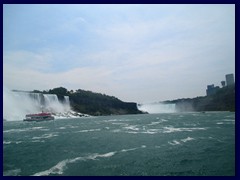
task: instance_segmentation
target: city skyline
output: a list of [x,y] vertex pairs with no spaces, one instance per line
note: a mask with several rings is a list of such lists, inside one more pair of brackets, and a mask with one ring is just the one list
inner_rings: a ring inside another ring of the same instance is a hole
[[131,101],[139,103],[152,102],[183,98],[189,98],[205,95],[207,84],[220,84],[225,74],[235,73],[235,5],[226,4],[218,5],[161,5],[44,5],[3,5],[3,87],[9,89],[32,90],[46,90],[61,86],[71,90],[83,89],[114,96],[124,101]]

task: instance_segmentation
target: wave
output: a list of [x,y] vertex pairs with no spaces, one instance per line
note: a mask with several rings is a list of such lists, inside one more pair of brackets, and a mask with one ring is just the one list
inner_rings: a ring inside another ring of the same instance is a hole
[[187,138],[178,140],[169,141],[168,144],[173,145],[178,145],[183,144],[181,142],[185,143],[185,142],[194,140],[194,138],[188,137]]
[[174,140],[171,142],[167,142],[172,145],[177,145],[182,143],[178,142],[180,141]]
[[3,141],[3,144],[8,145],[9,144],[13,144],[14,143],[15,144],[19,144],[23,142],[21,141],[13,141],[15,142],[9,141]]
[[186,142],[189,141],[194,140],[194,138],[188,137],[184,139],[181,139],[182,142]]
[[132,126],[124,127],[124,129],[137,131],[140,129],[135,127],[137,126],[135,125]]
[[180,128],[168,127],[164,127],[164,129],[163,133],[167,133],[178,132],[187,131],[191,132],[197,130],[207,130],[207,128]]
[[44,140],[32,140],[34,141],[30,141],[34,143],[45,142]]
[[155,125],[162,123],[163,122],[151,122],[151,124],[147,124],[150,126]]
[[54,166],[47,170],[36,173],[32,176],[46,176],[52,174],[63,174],[63,173],[66,168],[68,164],[77,162],[78,161],[92,160],[96,160],[98,158],[107,158],[112,156],[117,153],[115,152],[107,152],[109,153],[101,154],[95,153],[87,156],[85,157],[77,157],[72,159],[68,159],[61,161]]
[[51,133],[47,134],[43,134],[42,136],[38,137],[34,137],[31,139],[45,139],[54,137],[59,136],[55,133]]
[[50,130],[48,129],[44,129],[44,127],[33,127],[31,128],[16,129],[12,129],[3,131],[3,133],[7,133],[18,132],[33,131],[38,130]]
[[75,133],[79,133],[80,131],[80,133],[85,132],[91,132],[96,131],[100,131],[102,129],[88,129],[90,130],[85,130],[75,131]]
[[98,160],[98,158],[108,158],[113,156],[118,153],[122,152],[126,152],[135,150],[143,148],[146,148],[146,145],[141,145],[140,147],[125,149],[119,150],[121,151],[116,151],[110,152],[103,154],[95,153],[82,157],[78,157],[70,159],[66,159],[62,161],[61,161],[54,166],[47,170],[43,171],[33,174],[33,176],[46,176],[52,174],[63,174],[64,170],[66,169],[68,164],[74,163],[78,161],[94,160]]

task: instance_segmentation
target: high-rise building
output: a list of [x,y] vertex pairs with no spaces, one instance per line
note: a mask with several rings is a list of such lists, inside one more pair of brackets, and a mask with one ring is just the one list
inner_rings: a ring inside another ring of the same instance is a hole
[[233,74],[227,74],[226,77],[226,85],[229,86],[229,85],[234,84],[234,78]]
[[219,88],[219,86],[217,86],[215,87],[213,83],[212,85],[208,85],[207,88],[206,92],[207,96],[215,94]]
[[222,88],[223,87],[225,87],[225,81],[221,81]]

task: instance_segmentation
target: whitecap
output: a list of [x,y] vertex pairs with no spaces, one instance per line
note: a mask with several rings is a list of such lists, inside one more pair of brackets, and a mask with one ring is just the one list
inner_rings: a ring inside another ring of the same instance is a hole
[[152,123],[148,125],[150,126],[160,124],[162,122],[151,122]]
[[9,141],[3,141],[3,144],[11,144],[13,142]]
[[137,149],[139,148],[131,148],[129,149],[122,149],[121,152],[125,152],[132,151]]
[[30,142],[36,143],[41,142],[46,142],[43,140],[34,140]]
[[14,141],[16,142],[8,141],[3,141],[3,144],[7,145],[8,144],[13,144],[11,143],[19,144],[23,142],[21,141]]
[[127,126],[129,127],[124,127],[124,129],[137,131],[140,129],[135,126]]
[[33,128],[29,128],[17,129],[12,129],[3,131],[4,133],[8,133],[11,132],[9,133],[14,132],[22,132],[29,131],[40,130],[44,127],[31,127]]
[[109,153],[101,154],[95,153],[87,156],[85,157],[77,157],[72,159],[68,159],[61,161],[54,166],[47,170],[39,172],[34,174],[33,176],[46,176],[52,174],[63,174],[64,169],[66,169],[67,164],[76,162],[77,161],[94,160],[96,160],[98,158],[107,158],[112,156],[117,152],[107,152]]
[[176,140],[171,141],[173,142],[167,142],[172,145],[177,145],[182,144]]
[[59,135],[52,133],[49,134],[43,134],[42,136],[38,137],[34,137],[31,139],[45,139],[55,137]]
[[90,129],[88,130],[84,130],[76,131],[76,133],[81,132],[79,133],[86,132],[91,132],[96,131],[100,131],[102,129]]
[[180,128],[168,127],[164,127],[165,131],[164,129],[163,133],[166,133],[178,132],[185,131],[189,131],[189,132],[197,130],[205,130],[208,128]]
[[121,130],[119,129],[114,129],[116,130],[112,130],[112,132],[117,133],[117,132],[121,132]]
[[182,142],[186,142],[189,141],[194,140],[194,138],[188,137],[184,139],[181,139]]
[[116,123],[112,123],[110,124],[117,125],[123,125],[127,126],[129,124],[125,123],[117,122]]

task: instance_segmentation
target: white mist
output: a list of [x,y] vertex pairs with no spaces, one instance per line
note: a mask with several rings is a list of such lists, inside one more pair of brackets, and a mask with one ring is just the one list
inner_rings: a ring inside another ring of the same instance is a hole
[[176,104],[172,104],[156,103],[153,103],[149,104],[144,104],[138,105],[138,109],[142,111],[147,112],[151,114],[156,113],[174,113],[176,112],[175,105]]

